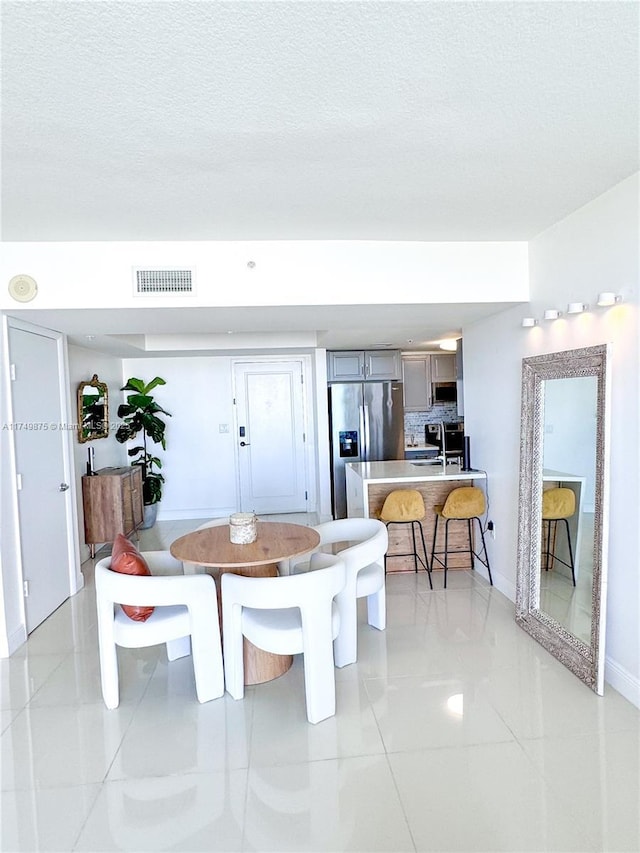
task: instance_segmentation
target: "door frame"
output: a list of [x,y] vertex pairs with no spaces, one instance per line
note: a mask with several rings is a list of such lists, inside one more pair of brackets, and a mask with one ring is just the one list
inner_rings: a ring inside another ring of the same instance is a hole
[[[76,431],[72,427],[76,419],[72,414],[66,336],[59,332],[32,324],[6,315],[2,316],[4,345],[3,360],[5,364],[7,420],[10,424],[14,419],[14,407],[10,373],[11,357],[9,336],[11,328],[55,340],[58,362],[58,392],[61,413],[69,429],[63,429],[62,448],[64,479],[70,486],[65,493],[66,538],[69,557],[67,576],[69,596],[73,595],[83,588],[84,584],[79,555],[79,542],[78,521],[76,511],[76,483],[73,446]],[[9,655],[27,639],[25,602],[22,593],[24,576],[20,529],[20,517],[17,481],[17,461],[15,435],[11,429],[8,436],[9,458],[8,463],[11,485],[9,492],[11,519],[9,523],[13,545],[21,627],[20,636],[15,632],[9,638]],[[5,564],[4,571],[9,570]]]
[[[304,451],[304,467],[307,495],[307,512],[317,512],[318,502],[318,484],[315,457],[317,438],[315,420],[312,415],[314,411],[314,390],[312,357],[308,354],[296,353],[278,355],[263,355],[232,357],[230,363],[233,398],[233,423],[234,435],[237,440],[239,426],[238,419],[238,408],[236,402],[238,390],[235,386],[235,369],[237,365],[248,364],[277,364],[300,361],[303,380],[302,407],[303,430],[305,434]],[[236,476],[236,504],[239,505],[240,491],[240,465],[238,441],[234,440],[234,457]]]

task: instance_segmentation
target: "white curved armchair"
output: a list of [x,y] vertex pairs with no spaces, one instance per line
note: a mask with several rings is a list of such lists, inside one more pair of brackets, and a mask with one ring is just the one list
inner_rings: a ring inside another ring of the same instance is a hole
[[[144,576],[121,574],[110,570],[111,556],[99,561],[95,567],[95,577],[102,692],[107,709],[115,709],[119,703],[119,687],[117,647],[139,648],[165,643],[169,661],[186,656],[192,652],[197,696],[200,703],[222,696],[224,692],[224,676],[216,591],[214,579],[207,575],[184,576],[180,575]],[[152,573],[169,569],[169,559],[181,569],[181,564],[164,551],[142,553]],[[120,607],[120,603],[155,607],[154,612],[145,622],[138,622],[129,618]]]
[[[388,533],[385,524],[377,519],[365,518],[346,518],[327,522],[313,527],[320,535],[319,548],[344,543],[355,543],[337,551],[337,555],[344,560],[346,568],[346,584],[340,632],[334,645],[335,666],[342,667],[357,661],[357,599],[367,597],[367,623],[380,631],[386,628],[386,595],[384,557],[388,548]],[[300,564],[292,568],[294,572],[304,571],[305,567]],[[309,566],[313,570],[317,554],[313,554]]]
[[346,573],[344,561],[331,555],[314,554],[314,572],[293,576],[258,578],[225,573],[221,579],[225,678],[227,689],[234,699],[241,699],[244,695],[243,635],[256,646],[274,654],[286,655],[303,653],[304,659],[305,687],[307,718],[310,723],[317,723],[335,714],[335,685],[333,641],[338,634]]

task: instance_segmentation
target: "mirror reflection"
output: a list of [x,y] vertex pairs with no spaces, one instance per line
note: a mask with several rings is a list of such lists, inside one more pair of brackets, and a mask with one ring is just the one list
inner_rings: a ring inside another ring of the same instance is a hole
[[544,409],[542,489],[543,487],[540,562],[540,595],[539,608],[556,620],[575,636],[589,644],[591,634],[596,456],[597,377],[593,376],[545,380],[542,384]]
[[78,390],[78,441],[82,443],[100,438],[108,437],[108,386],[100,381],[95,373],[90,381],[80,383]]

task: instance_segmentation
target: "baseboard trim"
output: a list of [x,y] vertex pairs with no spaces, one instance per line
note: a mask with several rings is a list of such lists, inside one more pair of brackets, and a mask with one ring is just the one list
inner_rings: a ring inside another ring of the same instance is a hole
[[162,505],[158,511],[157,520],[162,521],[201,519],[207,520],[212,518],[227,517],[238,510],[234,507],[221,508],[177,510],[173,509],[163,510]]
[[605,656],[605,683],[609,685],[622,695],[636,707],[640,709],[640,680],[610,658]]
[[8,655],[10,656],[27,641],[27,637],[26,626],[22,625],[9,635],[7,636]]

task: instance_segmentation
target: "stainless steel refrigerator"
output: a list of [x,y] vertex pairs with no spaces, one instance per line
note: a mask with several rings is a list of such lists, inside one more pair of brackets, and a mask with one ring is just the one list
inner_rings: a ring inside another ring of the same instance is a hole
[[332,506],[334,518],[343,518],[347,516],[345,473],[345,463],[404,459],[404,432],[403,387],[401,382],[379,382],[334,383],[329,385],[329,410],[332,469]]

